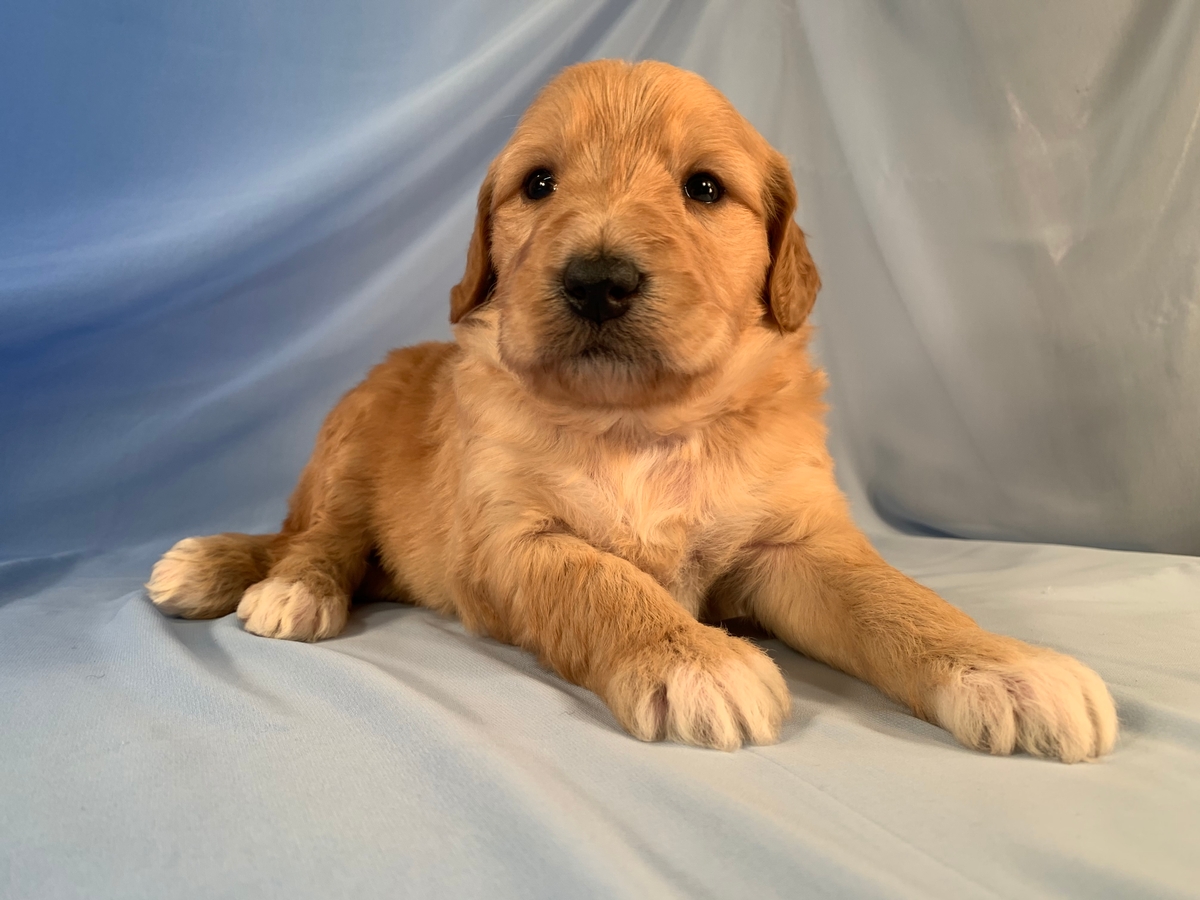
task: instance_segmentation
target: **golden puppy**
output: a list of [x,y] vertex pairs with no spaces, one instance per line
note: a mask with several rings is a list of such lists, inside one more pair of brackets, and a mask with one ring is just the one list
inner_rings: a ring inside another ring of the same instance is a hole
[[464,276],[450,295],[455,341],[396,350],[338,404],[325,422],[279,535],[226,534],[181,541],[156,564],[147,590],[164,612],[207,618],[236,610],[249,632],[309,642],[339,634],[355,592],[406,599],[458,617],[472,630],[526,648],[563,677],[599,693],[628,732],[643,740],[669,739],[724,749],[776,740],[790,700],[782,675],[762,650],[707,623],[747,615],[805,654],[867,681],[973,748],[1078,761],[1110,751],[1118,728],[1112,699],[1098,675],[1071,658],[981,630],[969,617],[885,563],[855,526],[835,482],[822,424],[824,376],[808,360],[806,320],[821,282],[794,221],[795,192],[786,161],[706,81],[665,64],[600,61],[566,69],[536,100],[484,178]]

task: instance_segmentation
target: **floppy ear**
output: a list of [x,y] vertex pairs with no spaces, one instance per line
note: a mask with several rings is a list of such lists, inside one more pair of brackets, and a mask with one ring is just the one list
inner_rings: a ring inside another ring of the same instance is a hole
[[796,203],[796,191],[786,162],[780,157],[773,162],[767,186],[768,235],[770,258],[765,287],[765,299],[772,316],[783,332],[795,331],[804,323],[812,308],[821,285],[820,277],[807,248],[804,234],[793,220]]
[[483,182],[478,195],[476,221],[468,248],[465,272],[460,282],[450,290],[450,322],[455,325],[468,313],[485,302],[494,286],[496,277],[491,258],[491,209],[493,198],[493,177],[490,171]]

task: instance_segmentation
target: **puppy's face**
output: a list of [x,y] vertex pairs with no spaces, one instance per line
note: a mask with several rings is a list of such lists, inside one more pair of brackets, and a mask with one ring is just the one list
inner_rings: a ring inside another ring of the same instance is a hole
[[719,370],[752,329],[796,330],[806,316],[820,285],[798,228],[791,221],[796,196],[786,164],[720,94],[699,77],[664,64],[602,61],[569,68],[546,88],[524,116],[508,145],[492,164],[480,194],[479,213],[464,279],[452,292],[452,322],[485,305],[495,320],[499,358],[535,392],[548,399],[589,406],[634,408],[671,401]]

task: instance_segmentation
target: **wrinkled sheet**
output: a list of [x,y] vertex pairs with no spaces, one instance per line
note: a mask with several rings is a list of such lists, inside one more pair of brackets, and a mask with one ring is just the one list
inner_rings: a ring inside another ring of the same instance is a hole
[[564,64],[594,56],[659,57],[706,74],[793,163],[804,225],[825,284],[815,313],[849,457],[877,510],[909,532],[1200,554],[1200,5],[1129,1],[931,5],[872,2],[740,2],[447,0],[435,3],[210,0],[202,4],[121,0],[0,3],[0,364],[0,546],[7,557],[124,546],[176,535],[272,523],[329,405],[390,347],[447,334],[447,290],[461,276],[477,188],[487,165],[538,88]]
[[[205,4],[17,0],[0,6],[0,897],[655,896],[1196,896],[1200,820],[1200,510],[1200,140],[1200,5],[1141,2],[965,4],[457,0],[435,3],[210,0]],[[184,534],[274,528],[324,411],[390,347],[446,334],[447,290],[460,274],[481,172],[537,89],[563,64],[596,56],[659,57],[706,74],[792,161],[811,247],[826,283],[818,304],[819,354],[831,373],[839,469],[863,521],[890,559],[992,628],[1079,655],[1113,686],[1125,732],[1111,759],[1078,767],[970,754],[863,685],[768,642],[793,690],[796,712],[779,745],[728,755],[628,739],[596,698],[538,669],[524,653],[466,635],[458,624],[417,609],[376,604],[356,610],[345,636],[313,647],[255,639],[230,619],[191,623],[162,618],[139,589],[155,556]],[[993,541],[997,539],[1161,551],[1157,554]]]
[[1067,766],[1022,756],[999,758],[967,751],[865,685],[770,641],[765,643],[790,683],[795,711],[778,744],[727,753],[635,741],[623,733],[598,698],[549,674],[518,649],[468,635],[457,622],[414,608],[376,603],[355,609],[344,636],[314,646],[267,640],[242,632],[235,618],[192,623],[162,617],[139,588],[152,552],[77,561],[68,555],[0,569],[0,592],[21,597],[0,608],[0,896],[17,898],[310,897],[682,897],[1195,897],[1200,880],[1195,840],[1200,831],[1200,560],[1058,547],[892,536],[879,540],[888,557],[992,628],[1069,651],[1098,670],[1114,691],[1124,731],[1115,753],[1099,763]]

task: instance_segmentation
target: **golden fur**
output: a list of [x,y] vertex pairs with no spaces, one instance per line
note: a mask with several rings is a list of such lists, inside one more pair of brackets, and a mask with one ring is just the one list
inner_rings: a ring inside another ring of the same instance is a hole
[[[167,612],[196,618],[237,611],[249,631],[271,637],[313,641],[340,633],[355,592],[415,602],[458,617],[471,629],[534,651],[546,666],[601,695],[625,729],[642,740],[671,739],[724,749],[776,740],[790,700],[779,670],[757,646],[706,623],[746,615],[805,653],[873,684],[971,747],[1078,761],[1109,752],[1118,730],[1113,703],[1101,679],[1073,659],[981,630],[969,617],[885,563],[853,524],[833,477],[822,418],[823,374],[809,362],[807,317],[821,283],[794,219],[795,192],[786,161],[703,79],[664,64],[603,61],[571,67],[551,83],[528,111],[483,181],[464,277],[450,295],[456,342],[397,349],[335,407],[323,427],[278,535],[229,534],[182,540],[157,563],[148,586],[151,599]],[[647,276],[626,316],[602,326],[580,322],[562,301],[561,274],[571,255],[605,250],[632,258]],[[727,193],[715,204],[685,198],[680,185],[697,170],[717,174]],[[540,167],[554,171],[559,189],[543,200],[522,193],[527,176]]]

